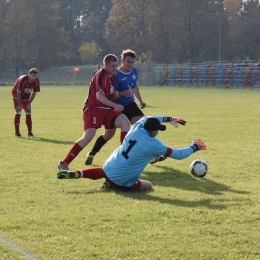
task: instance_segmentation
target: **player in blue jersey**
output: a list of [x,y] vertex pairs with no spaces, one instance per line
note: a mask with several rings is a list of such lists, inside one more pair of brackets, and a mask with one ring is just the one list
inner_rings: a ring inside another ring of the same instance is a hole
[[[114,89],[119,92],[119,98],[113,101],[113,102],[124,106],[122,113],[126,115],[132,125],[145,115],[143,113],[135,102],[135,98],[137,98],[140,104],[140,108],[145,108],[146,104],[143,101],[139,89],[137,82],[138,78],[138,72],[134,65],[136,54],[133,50],[128,49],[122,51],[121,58],[121,66],[117,70],[115,76],[116,80]],[[100,150],[105,144],[108,141],[115,135],[116,129],[110,129],[106,128],[104,134],[98,137],[91,151],[87,154],[85,162],[86,165],[91,165],[94,157]]]
[[100,68],[100,64],[98,64],[97,63],[96,68],[92,73],[92,77],[95,75]]
[[57,175],[57,179],[70,179],[87,178],[95,180],[97,179],[106,178],[105,187],[115,189],[127,191],[134,190],[148,190],[152,188],[152,184],[148,181],[139,179],[142,172],[151,159],[159,155],[163,155],[175,159],[180,160],[188,157],[195,152],[201,150],[206,150],[206,146],[202,140],[193,140],[190,147],[177,149],[168,147],[155,138],[159,130],[165,131],[166,127],[162,122],[169,122],[178,128],[178,124],[186,125],[186,121],[183,118],[155,116],[156,117],[143,117],[133,125],[131,129],[126,136],[121,146],[116,149],[105,162],[102,168],[89,168],[76,171],[60,171]]

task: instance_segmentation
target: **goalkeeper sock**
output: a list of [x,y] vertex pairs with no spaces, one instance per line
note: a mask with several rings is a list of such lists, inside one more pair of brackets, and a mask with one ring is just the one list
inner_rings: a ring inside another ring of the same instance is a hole
[[102,168],[98,167],[94,167],[96,168],[88,168],[81,170],[76,171],[78,174],[79,172],[80,178],[86,178],[90,179],[95,180],[99,179],[104,178],[103,172]]

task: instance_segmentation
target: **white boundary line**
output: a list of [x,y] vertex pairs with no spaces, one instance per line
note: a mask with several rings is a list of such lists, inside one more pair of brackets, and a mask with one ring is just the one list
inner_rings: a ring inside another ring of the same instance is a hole
[[33,253],[26,249],[16,244],[7,238],[4,237],[0,235],[0,243],[4,244],[6,246],[12,250],[17,252],[21,255],[25,257],[26,260],[38,260],[41,258],[37,258]]

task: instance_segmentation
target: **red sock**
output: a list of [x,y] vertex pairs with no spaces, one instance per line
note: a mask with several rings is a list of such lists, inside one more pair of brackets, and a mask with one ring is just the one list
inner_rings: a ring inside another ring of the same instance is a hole
[[19,132],[20,119],[21,115],[19,114],[15,114],[14,120],[15,130],[15,134],[18,134]]
[[120,137],[120,139],[121,145],[123,141],[128,132],[121,132]]
[[32,122],[31,115],[26,115],[26,124],[28,129],[28,133],[29,135],[32,131]]
[[78,170],[75,172],[79,173],[81,178],[86,178],[94,180],[104,178],[103,172],[102,168],[98,167],[94,168],[87,168],[82,170]]
[[63,162],[67,162],[65,163],[70,164],[73,159],[80,153],[83,148],[82,147],[77,144],[79,143],[74,143],[73,147],[71,149],[68,153],[66,157],[61,161]]

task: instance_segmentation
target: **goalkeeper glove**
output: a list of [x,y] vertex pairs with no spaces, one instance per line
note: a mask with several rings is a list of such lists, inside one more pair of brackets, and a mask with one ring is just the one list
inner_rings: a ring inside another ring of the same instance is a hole
[[182,118],[176,117],[164,117],[163,120],[163,122],[170,122],[170,124],[171,124],[175,127],[177,128],[179,126],[178,124],[184,125],[185,127],[186,122],[187,121]]
[[192,140],[192,145],[190,146],[193,150],[194,154],[196,151],[202,150],[206,150],[206,146],[202,140],[200,139],[197,140],[195,139]]

